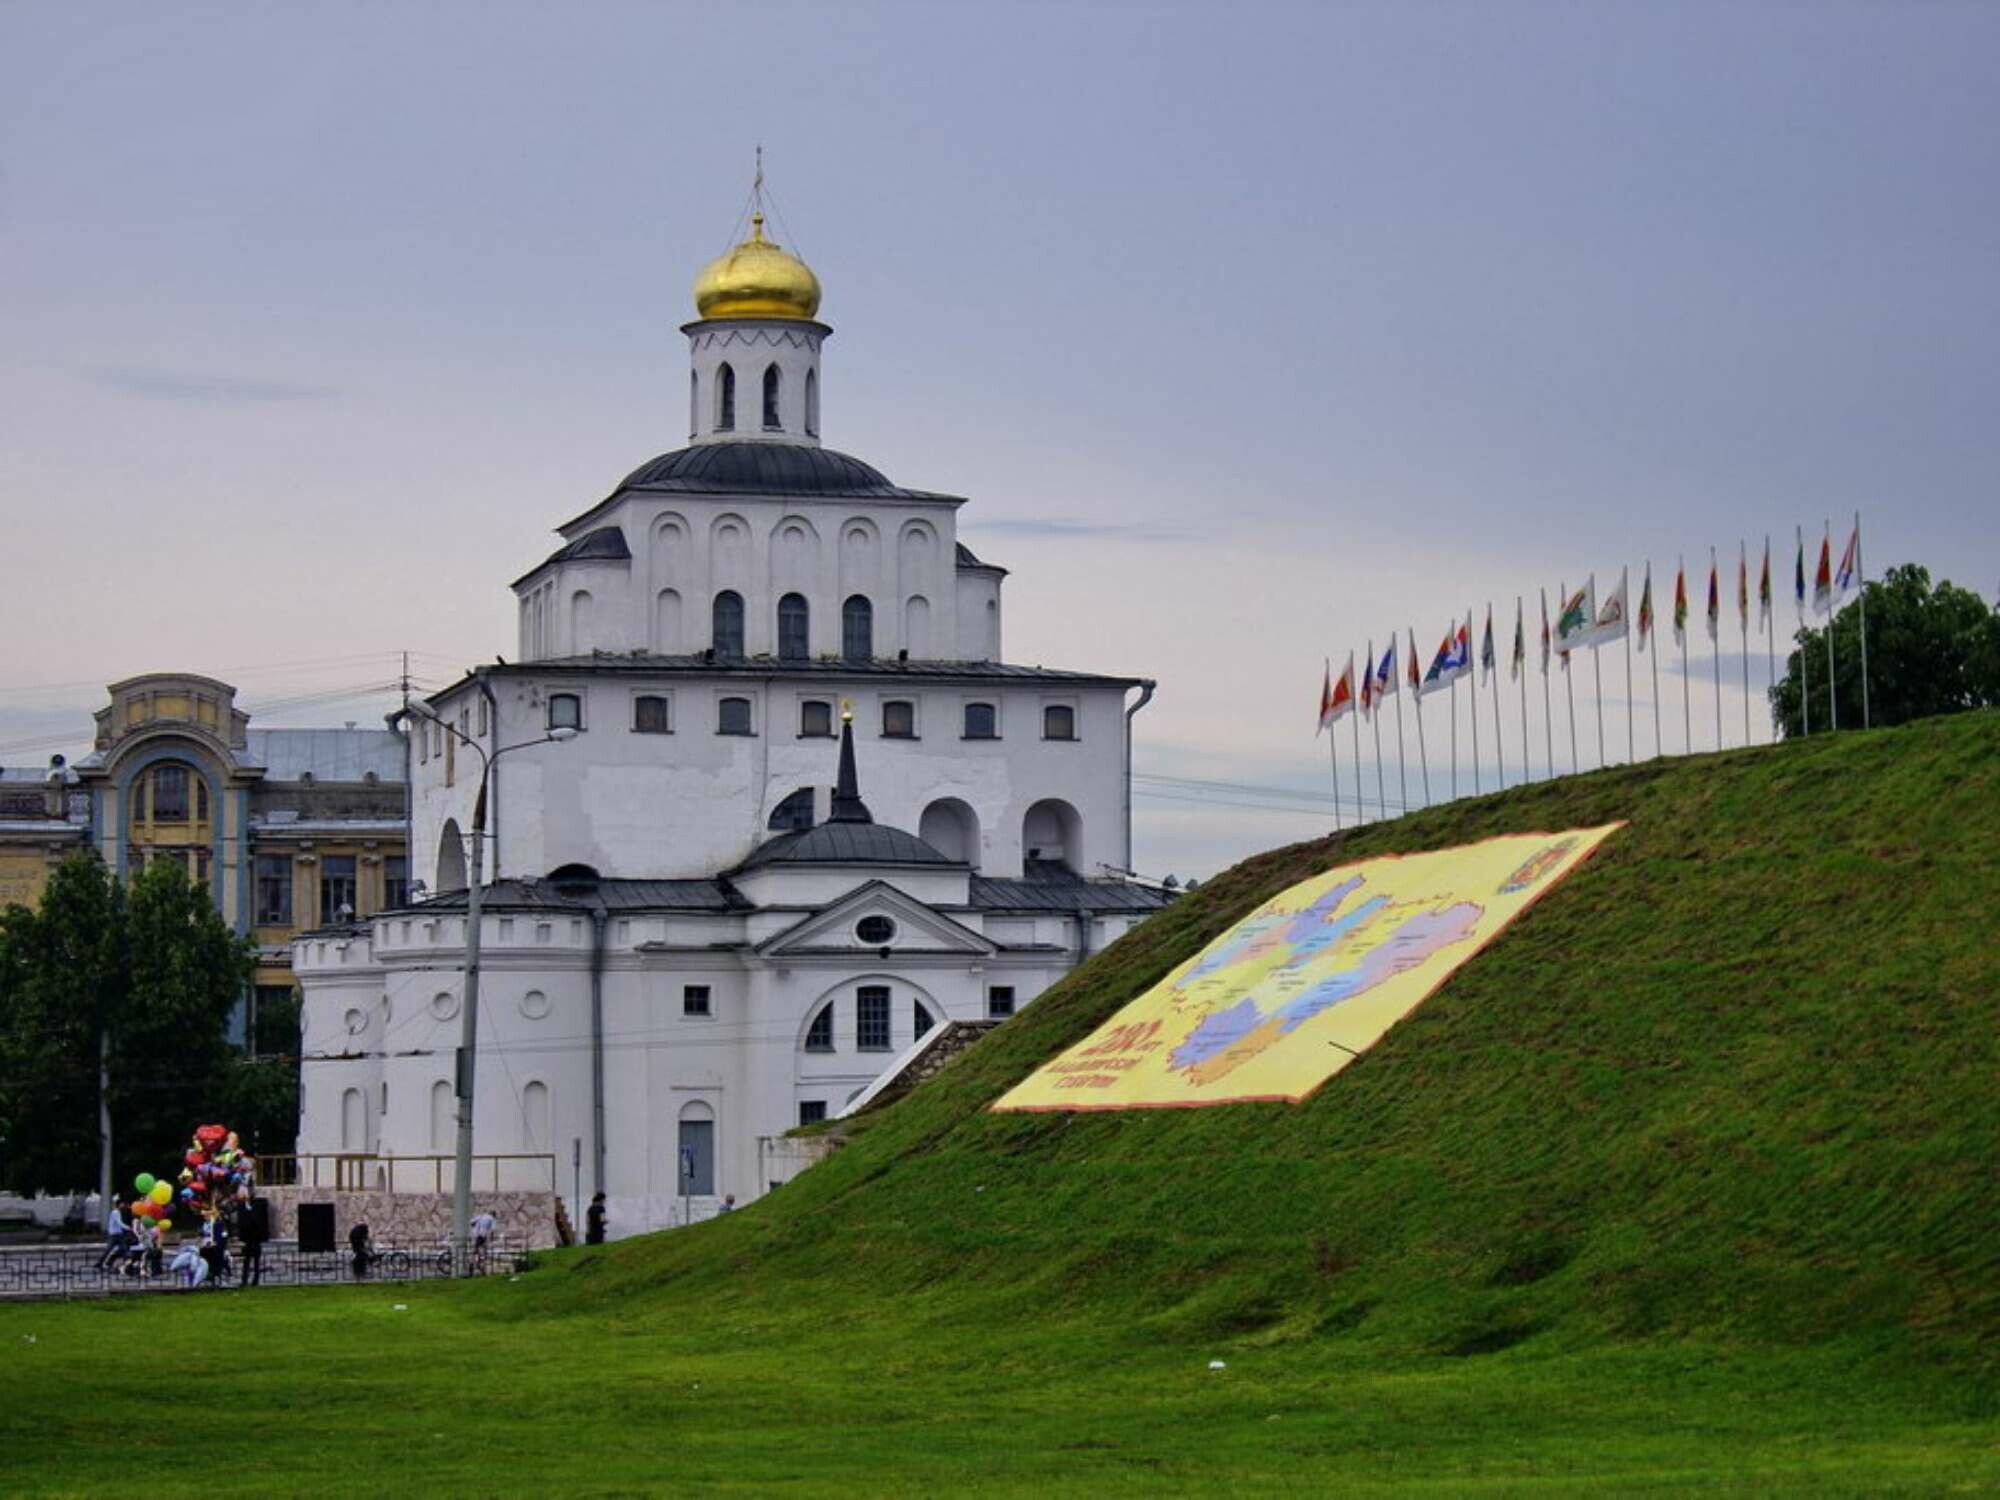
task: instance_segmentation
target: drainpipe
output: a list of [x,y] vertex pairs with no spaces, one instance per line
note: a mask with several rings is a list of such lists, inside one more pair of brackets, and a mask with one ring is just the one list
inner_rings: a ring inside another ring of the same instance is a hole
[[1125,767],[1123,804],[1124,822],[1124,849],[1123,866],[1128,876],[1133,868],[1132,797],[1133,753],[1133,718],[1152,700],[1157,684],[1155,680],[1140,680],[1141,697],[1125,711]]
[[605,1101],[603,999],[607,912],[600,900],[591,907],[592,941],[590,983],[592,1143],[593,1192],[605,1192]]
[[1088,909],[1078,908],[1073,915],[1077,925],[1077,951],[1076,964],[1080,967],[1091,955],[1091,929],[1092,915]]

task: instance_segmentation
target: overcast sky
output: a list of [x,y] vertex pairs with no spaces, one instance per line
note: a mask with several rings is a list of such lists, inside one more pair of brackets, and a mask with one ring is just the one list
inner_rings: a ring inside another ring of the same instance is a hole
[[[383,700],[294,702],[388,680],[404,648],[433,683],[515,644],[509,580],[550,550],[549,530],[685,435],[685,340],[695,271],[728,244],[761,140],[787,241],[826,286],[825,437],[909,485],[967,494],[964,539],[1007,567],[1010,659],[1159,678],[1137,754],[1147,774],[1325,791],[1327,742],[1312,735],[1322,658],[1413,625],[1427,654],[1453,613],[1572,580],[1774,536],[1784,592],[1794,528],[1865,511],[1870,568],[1913,559],[1992,598],[2000,581],[2000,6],[1930,4],[1213,5],[41,4],[0,4],[0,485],[6,504],[0,763],[37,764],[84,736],[105,682],[142,670],[197,670],[235,681],[263,724],[373,721]],[[1324,831],[1325,815],[1223,806],[1198,788],[1138,801],[1140,868],[1207,875],[1244,852]],[[1624,657],[1605,655],[1612,759],[1624,754]],[[1707,639],[1696,634],[1695,739],[1715,734]],[[1722,722],[1742,739],[1741,651],[1726,655]],[[1585,764],[1595,761],[1594,676],[1577,677]],[[1448,721],[1435,698],[1425,712],[1440,791]],[[1511,774],[1519,774],[1519,698],[1503,699]],[[1652,697],[1641,662],[1638,750],[1649,751]]]

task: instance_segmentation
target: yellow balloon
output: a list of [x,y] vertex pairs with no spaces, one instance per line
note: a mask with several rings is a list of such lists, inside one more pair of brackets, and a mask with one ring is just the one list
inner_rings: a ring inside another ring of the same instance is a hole
[[163,1206],[171,1202],[173,1194],[170,1185],[164,1182],[156,1181],[148,1195],[153,1203]]

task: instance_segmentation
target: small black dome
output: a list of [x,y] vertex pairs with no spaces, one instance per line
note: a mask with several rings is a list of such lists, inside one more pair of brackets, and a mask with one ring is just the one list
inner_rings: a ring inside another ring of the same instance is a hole
[[626,477],[619,487],[702,493],[761,493],[866,498],[952,498],[898,487],[877,469],[844,453],[790,442],[722,442],[697,445],[660,455]]
[[757,847],[738,869],[747,870],[774,864],[872,864],[964,866],[912,834],[891,827],[869,823],[827,823],[809,830],[780,835]]

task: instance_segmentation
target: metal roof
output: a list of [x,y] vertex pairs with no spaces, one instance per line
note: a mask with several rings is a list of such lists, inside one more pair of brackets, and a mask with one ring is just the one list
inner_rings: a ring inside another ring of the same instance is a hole
[[969,895],[971,906],[989,911],[1060,912],[1086,911],[1116,913],[1149,912],[1165,908],[1174,898],[1173,894],[1156,888],[1120,881],[1092,881],[1064,871],[1044,870],[1019,879],[972,876]]
[[[558,884],[545,880],[505,879],[484,887],[484,909],[556,910],[584,914],[600,903],[609,911],[665,910],[719,912],[749,910],[751,905],[720,879],[638,879],[604,878],[591,885],[580,882]],[[427,915],[441,911],[462,911],[466,903],[465,891],[448,892],[397,914]]]
[[[583,671],[617,673],[710,675],[776,679],[800,677],[851,678],[891,678],[967,682],[1020,681],[1127,687],[1141,685],[1145,679],[985,661],[897,660],[882,658],[859,662],[842,658],[785,659],[766,655],[737,658],[718,656],[599,652],[581,656],[545,658],[525,663],[504,663],[483,669],[490,675]],[[432,703],[443,699],[463,685],[463,680],[431,695]]]
[[922,865],[963,868],[963,862],[953,860],[919,838],[900,829],[872,823],[832,822],[806,830],[782,834],[763,843],[737,868],[748,870],[780,864],[869,864]]
[[832,497],[949,500],[960,497],[899,487],[866,462],[835,450],[795,443],[750,441],[699,444],[660,455],[629,474],[617,488],[724,494],[747,493]]
[[371,771],[379,782],[402,782],[404,775],[404,742],[401,736],[390,730],[336,729],[252,729],[247,730],[247,747],[240,758],[249,764],[264,766],[268,782],[296,782],[307,772],[317,781],[362,783]]

